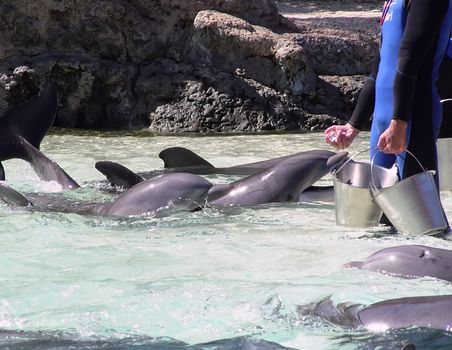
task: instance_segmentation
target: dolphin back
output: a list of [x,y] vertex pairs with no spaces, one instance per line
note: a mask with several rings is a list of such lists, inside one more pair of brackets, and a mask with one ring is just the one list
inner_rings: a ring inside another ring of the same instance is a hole
[[373,304],[360,310],[358,313],[359,318],[364,326],[370,330],[379,331],[384,331],[388,329],[393,329],[411,327],[424,327],[445,330],[450,330],[452,326],[452,295],[441,295],[435,296],[410,297],[397,299],[392,299]]
[[177,209],[193,210],[205,204],[208,191],[212,187],[212,183],[201,177],[190,173],[168,173],[141,182],[122,194],[112,203],[99,209],[97,214],[106,215],[124,216],[146,214],[148,213],[164,215],[166,209],[170,210]]

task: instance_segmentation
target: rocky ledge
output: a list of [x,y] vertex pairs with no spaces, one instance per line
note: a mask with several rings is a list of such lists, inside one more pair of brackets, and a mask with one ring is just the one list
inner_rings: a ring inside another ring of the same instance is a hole
[[161,133],[184,132],[240,132],[312,130],[326,127],[339,119],[344,120],[350,113],[377,47],[379,1],[364,1],[360,6],[350,0],[322,2],[295,0],[278,3],[272,0],[76,0],[3,0],[0,5],[0,113],[34,95],[45,82],[56,83],[59,93],[59,108],[55,126],[97,129],[124,129],[150,127],[153,131]]

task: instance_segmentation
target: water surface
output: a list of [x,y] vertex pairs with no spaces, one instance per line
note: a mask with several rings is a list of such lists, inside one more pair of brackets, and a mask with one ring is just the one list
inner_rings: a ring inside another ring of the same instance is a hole
[[[350,331],[298,315],[297,305],[314,302],[329,296],[336,302],[350,301],[367,304],[391,298],[426,295],[452,294],[452,284],[431,278],[403,279],[372,272],[341,268],[344,263],[365,258],[378,249],[400,244],[424,244],[452,250],[452,242],[427,236],[417,237],[391,233],[387,228],[355,229],[336,226],[334,205],[289,203],[265,206],[261,208],[210,209],[193,213],[181,213],[163,218],[110,218],[17,209],[0,204],[0,330],[0,342],[12,349],[174,349],[178,348],[209,349],[280,349],[286,347],[300,349],[397,349],[411,340],[421,349],[446,349],[452,342],[451,333],[420,329],[373,334],[360,330]],[[99,159],[116,161],[138,172],[162,168],[158,153],[166,147],[181,146],[193,150],[219,168],[272,158],[310,149],[327,149],[321,134],[219,136],[155,136],[145,133],[53,133],[44,139],[42,150],[57,162],[82,185],[82,189],[60,193],[56,184],[41,182],[25,162],[18,160],[5,162],[8,181],[15,188],[25,192],[57,192],[53,195],[86,200],[110,200],[112,195],[103,190],[106,186],[103,176],[93,166]],[[367,148],[368,133],[362,133],[350,151],[353,155]],[[452,195],[445,191],[441,197],[448,216],[452,218]],[[231,182],[235,176],[214,175],[206,177],[214,183]],[[327,177],[321,184],[329,184],[332,180]]]

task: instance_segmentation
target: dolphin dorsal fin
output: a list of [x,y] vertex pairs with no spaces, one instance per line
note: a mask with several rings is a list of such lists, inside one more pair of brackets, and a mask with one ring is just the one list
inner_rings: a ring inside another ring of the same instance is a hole
[[19,139],[26,155],[26,159],[28,160],[32,167],[38,175],[41,180],[46,181],[56,181],[63,189],[67,189],[78,188],[79,186],[57,163],[49,158],[31,144],[26,140],[19,136]]
[[4,202],[9,205],[20,206],[24,207],[27,206],[31,206],[32,204],[27,198],[17,191],[12,188],[3,181],[1,181],[0,184],[0,199]]
[[57,100],[56,90],[54,86],[49,83],[38,95],[34,97],[27,102],[5,113],[4,117],[1,119],[10,125],[11,131],[26,140],[37,149],[39,149],[42,140],[52,125],[56,116]]
[[122,187],[127,189],[132,187],[138,183],[142,182],[144,179],[140,176],[121,164],[110,161],[98,161],[95,165],[96,169],[106,176],[112,185]]
[[213,165],[203,158],[190,150],[182,147],[172,147],[164,150],[159,153],[159,157],[163,160],[165,168],[174,168],[194,166],[206,166],[213,167]]

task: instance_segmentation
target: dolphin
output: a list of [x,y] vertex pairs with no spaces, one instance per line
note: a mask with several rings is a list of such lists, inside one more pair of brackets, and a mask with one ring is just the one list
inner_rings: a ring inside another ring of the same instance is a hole
[[260,171],[269,169],[284,160],[296,156],[306,153],[307,152],[300,152],[267,160],[226,167],[218,168],[214,166],[209,162],[189,149],[181,147],[172,147],[164,150],[159,153],[159,157],[164,161],[164,168],[166,172],[182,171],[191,172],[204,175],[213,174],[240,175],[252,175]]
[[185,210],[192,211],[197,209],[205,203],[208,191],[212,187],[212,183],[201,177],[190,173],[172,173],[170,174],[163,174],[144,181],[124,192],[110,203],[95,203],[75,201],[64,197],[59,194],[30,194],[26,197],[12,188],[4,182],[0,182],[0,200],[10,205],[25,207],[33,207],[39,210],[48,211],[71,212],[81,214],[108,216],[127,216],[148,214],[156,216],[163,216],[178,210]]
[[[198,175],[189,173],[166,173],[140,182],[121,194],[113,203],[90,205],[86,208],[81,203],[77,203],[81,209],[66,205],[70,211],[81,213],[124,216],[145,214],[149,212],[160,213],[176,204],[179,208],[184,201],[186,210],[194,210],[207,205],[216,206],[253,206],[266,203],[297,201],[301,192],[310,186],[347,157],[347,152],[336,153],[328,151],[314,150],[288,158],[276,165],[270,169],[229,184],[221,184],[215,185]],[[23,206],[30,205],[39,206],[36,201],[24,199],[22,195],[4,184],[0,189],[0,199],[9,204]],[[56,209],[49,201],[47,203],[47,208]],[[60,211],[69,211],[63,207]],[[43,203],[43,197],[38,199]]]
[[[105,175],[110,183],[115,186],[127,189],[145,180],[143,177],[129,169],[123,165],[112,161],[98,161],[95,166],[101,173]],[[304,203],[319,202],[330,203],[334,202],[334,186],[316,186],[312,185],[304,190],[299,197],[298,201]]]
[[[255,174],[263,170],[267,170],[286,159],[304,154],[312,151],[305,151],[292,154],[267,160],[228,167],[218,168],[214,166],[206,160],[192,151],[182,147],[172,147],[164,150],[159,153],[159,157],[164,161],[164,169],[145,172],[136,173],[120,164],[109,161],[98,161],[95,165],[96,169],[106,176],[109,181],[114,185],[126,188],[129,188],[142,180],[162,173],[175,172],[187,172],[202,175],[217,174],[238,175],[242,175],[246,176]],[[335,153],[328,150],[332,156]]]
[[452,282],[452,251],[444,249],[436,248],[423,245],[402,245],[382,249],[374,253],[363,261],[353,261],[344,265],[344,267],[352,267],[397,275],[404,277],[420,277],[427,276],[445,280]]
[[431,296],[409,297],[387,300],[379,302],[366,306],[361,304],[345,303],[341,303],[335,306],[329,297],[313,304],[298,307],[298,312],[305,315],[317,316],[333,324],[348,328],[364,327],[370,331],[381,332],[391,329],[397,329],[411,327],[422,327],[450,331],[452,327],[452,295],[441,295],[437,296]]
[[170,337],[155,337],[144,335],[128,334],[122,338],[114,337],[101,337],[81,335],[75,332],[51,330],[22,330],[0,329],[0,341],[3,349],[30,350],[54,350],[61,349],[82,350],[93,349],[116,350],[122,349],[133,350],[216,350],[220,349],[249,350],[296,350],[293,348],[289,348],[274,342],[267,341],[253,336],[239,336],[232,338],[220,339],[201,343],[189,344]]
[[[152,173],[136,173],[124,166],[118,163],[110,161],[98,161],[95,165],[96,169],[106,176],[108,180],[112,185],[128,189],[147,178]],[[292,158],[296,158],[303,162],[303,157],[309,159],[315,153],[325,156],[332,156],[336,153],[329,151],[311,150],[269,160],[226,168],[215,168],[211,165],[209,169],[213,172],[218,171],[223,173],[227,171],[232,172],[239,168],[239,172],[245,173],[247,168],[252,175],[269,169],[282,161]],[[330,203],[334,201],[334,190],[333,186],[312,186],[307,187],[299,198],[298,202],[326,202]],[[188,159],[203,159],[191,151],[180,147],[175,147],[163,150],[160,154],[165,154],[164,159],[169,158],[175,160],[169,156],[175,154],[182,158],[181,154],[186,154]],[[184,167],[165,169],[165,171],[173,172],[177,169],[193,170],[198,168],[189,167],[186,163],[182,163],[182,159],[174,163],[165,162],[165,166],[174,164],[185,165]],[[200,164],[207,161],[201,160],[196,163]],[[194,160],[188,164],[195,164]]]
[[236,181],[230,184],[213,186],[208,195],[208,203],[214,206],[244,206],[257,205],[265,203],[286,202],[290,201],[298,203],[301,193],[308,188],[344,161],[347,157],[347,152],[336,153],[322,150],[312,150],[288,157],[278,163],[269,169]]
[[156,213],[176,206],[180,209],[182,207],[186,210],[190,211],[195,210],[205,203],[208,192],[213,185],[211,182],[197,175],[189,173],[170,173],[168,174],[163,174],[141,182],[122,194],[114,201],[110,204],[104,205],[95,209],[96,213],[102,215],[128,216],[133,215],[137,215],[152,212]]
[[[10,159],[17,158],[22,159],[28,162],[43,181],[56,181],[63,189],[79,187],[77,183],[56,163],[45,155],[39,150],[41,142],[53,123],[56,115],[57,99],[55,86],[49,84],[37,95],[24,104],[6,112],[0,120],[0,162]],[[5,173],[3,168],[0,164],[0,180],[5,180]]]

